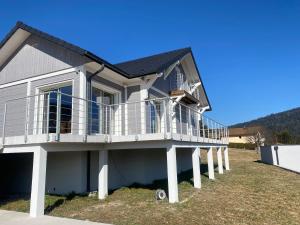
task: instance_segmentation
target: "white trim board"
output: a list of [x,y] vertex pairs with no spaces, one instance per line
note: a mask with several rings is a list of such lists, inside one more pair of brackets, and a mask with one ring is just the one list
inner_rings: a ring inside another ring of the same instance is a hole
[[30,78],[28,78],[21,80],[8,83],[0,85],[0,89],[9,87],[19,85],[25,83],[31,82],[33,81],[40,80],[56,76],[64,74],[72,73],[73,72],[77,72],[78,70],[78,68],[77,67],[74,67],[70,68],[58,71],[45,74]]

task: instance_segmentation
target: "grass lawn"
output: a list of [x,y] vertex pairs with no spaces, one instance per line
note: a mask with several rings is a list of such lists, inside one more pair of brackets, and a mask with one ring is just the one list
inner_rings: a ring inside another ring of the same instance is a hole
[[[191,172],[185,174],[179,178],[180,204],[168,204],[167,201],[157,202],[154,198],[155,188],[136,187],[119,189],[110,194],[107,200],[99,202],[96,197],[76,196],[61,197],[57,196],[46,196],[46,211],[49,215],[118,224],[213,224],[290,224],[300,224],[300,175],[272,166],[257,162],[258,156],[254,151],[250,151],[230,149],[229,154],[231,170],[223,175],[216,174],[216,181],[208,181],[207,174],[206,158],[203,154],[202,179],[202,189],[198,190],[194,189],[190,180]],[[29,211],[29,199],[17,199],[0,203],[0,209],[23,211]],[[166,181],[160,181],[161,186],[166,186]]]

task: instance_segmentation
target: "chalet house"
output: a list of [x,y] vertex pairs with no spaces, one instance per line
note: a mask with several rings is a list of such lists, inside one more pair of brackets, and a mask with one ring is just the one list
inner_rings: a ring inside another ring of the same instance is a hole
[[259,132],[261,134],[265,132],[263,132],[263,128],[260,126],[254,126],[250,127],[245,127],[229,128],[229,139],[228,137],[229,143],[240,143],[244,144],[247,143],[252,143],[252,141],[253,141]]
[[223,173],[222,154],[224,154],[225,168],[229,170],[228,147],[228,131],[227,127],[205,116],[205,111],[212,110],[191,49],[185,48],[117,64],[113,64],[88,51],[22,23],[18,22],[0,44],[0,172],[1,176],[0,189],[1,194],[31,193],[30,215],[34,217],[44,214],[44,193],[54,194],[81,193],[98,191],[99,199],[105,199],[109,190],[134,183],[149,184],[158,179],[168,178],[168,198],[170,203],[179,202],[178,195],[177,173],[193,168],[195,188],[201,188],[200,171],[200,149],[207,151],[209,175],[210,179],[214,179],[213,149],[217,149],[219,172]]

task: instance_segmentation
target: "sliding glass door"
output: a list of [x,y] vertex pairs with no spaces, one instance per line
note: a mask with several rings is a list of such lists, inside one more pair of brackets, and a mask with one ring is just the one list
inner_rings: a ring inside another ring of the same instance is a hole
[[91,112],[90,133],[95,134],[109,134],[113,125],[113,110],[111,110],[111,106],[110,105],[114,104],[115,95],[111,93],[109,93],[95,87],[92,87],[92,100],[90,112]]

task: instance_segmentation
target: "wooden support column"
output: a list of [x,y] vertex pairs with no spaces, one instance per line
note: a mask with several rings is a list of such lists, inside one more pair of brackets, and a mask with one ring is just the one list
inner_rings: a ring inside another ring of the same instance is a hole
[[211,147],[209,147],[207,151],[207,159],[208,167],[209,179],[210,179],[214,180],[215,178],[214,173],[214,169],[213,154],[213,148]]
[[98,198],[101,199],[105,199],[108,194],[108,150],[100,150],[99,153],[99,166],[98,185]]
[[194,148],[192,154],[193,173],[194,187],[200,189],[201,187],[201,182],[200,165],[200,148],[198,147],[196,148]]
[[177,171],[176,152],[176,148],[172,145],[167,148],[167,165],[168,183],[169,203],[175,203],[179,201],[178,194],[178,190]]
[[224,150],[224,154],[225,168],[226,170],[230,170],[229,163],[229,158],[228,147],[225,147]]
[[218,166],[218,170],[219,174],[223,174],[223,168],[222,153],[222,147],[217,147],[217,154]]
[[32,217],[36,217],[44,215],[45,190],[46,176],[47,153],[47,151],[41,147],[40,147],[34,151],[33,163],[32,178],[31,196],[30,207],[30,216]]

